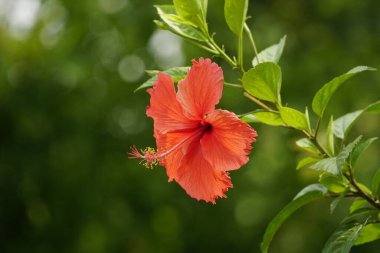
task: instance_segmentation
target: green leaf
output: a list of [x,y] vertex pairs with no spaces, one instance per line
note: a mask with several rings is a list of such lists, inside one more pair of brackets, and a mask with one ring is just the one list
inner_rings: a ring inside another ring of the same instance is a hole
[[333,158],[327,158],[323,159],[309,167],[311,168],[311,169],[324,172],[327,172],[334,175],[339,176],[340,176],[340,170],[338,170],[337,166],[336,157],[331,157]]
[[358,198],[354,200],[351,205],[349,209],[349,213],[352,214],[358,210],[362,209],[363,208],[368,206],[368,202],[365,200],[361,198]]
[[342,75],[335,78],[323,86],[316,94],[313,99],[312,106],[312,107],[314,111],[318,116],[322,117],[323,114],[330,99],[333,94],[346,80],[355,75],[364,71],[372,70],[376,69],[364,66],[359,66],[352,69],[346,73]]
[[357,222],[352,222],[350,223],[346,223],[340,224],[336,231],[332,234],[326,243],[322,251],[322,253],[349,253],[351,248],[354,244],[358,237],[365,224],[355,223]]
[[380,188],[380,167],[376,172],[373,178],[372,177],[371,187],[374,194],[377,194],[379,192]]
[[240,37],[242,36],[243,29],[246,18],[246,16],[248,8],[248,0],[225,0],[224,11],[225,18],[228,25],[228,26],[233,33]]
[[305,114],[302,113],[292,108],[288,107],[281,107],[279,108],[280,114],[283,120],[287,125],[296,129],[309,131],[309,129],[307,120]]
[[270,62],[260,63],[255,67],[244,73],[242,80],[243,86],[247,92],[255,97],[271,102],[281,104],[280,93],[282,78],[281,69],[277,64]]
[[207,27],[206,23],[207,1],[208,0],[173,0],[176,12],[182,19],[187,21],[189,22],[196,27],[203,29]]
[[308,107],[306,107],[305,110],[305,115],[308,126],[308,132],[311,133],[313,132],[311,127],[309,114]]
[[279,43],[273,45],[265,49],[258,54],[259,61],[258,60],[256,56],[252,61],[252,65],[255,66],[260,63],[259,62],[260,61],[261,63],[266,62],[271,62],[278,63],[283,52],[286,40],[286,35],[280,39]]
[[280,114],[275,112],[263,111],[256,111],[242,117],[241,119],[246,122],[250,122],[261,123],[273,126],[285,126],[285,124],[280,116]]
[[340,196],[336,198],[331,202],[330,207],[330,213],[333,214],[336,208],[340,202],[344,197],[344,195],[340,195]]
[[314,184],[306,187],[286,206],[283,208],[269,224],[265,232],[261,246],[261,250],[263,253],[267,253],[271,242],[275,234],[282,224],[290,215],[303,206],[309,203],[322,197],[327,193],[327,190],[323,185]]
[[343,193],[346,189],[347,187],[341,179],[334,175],[332,175],[328,173],[325,173],[321,175],[319,179],[319,182],[327,188],[330,192],[337,193]]
[[[207,37],[203,33],[203,32],[198,29],[194,27],[188,22],[176,15],[176,11],[174,5],[154,5],[160,17],[166,24],[168,29],[175,33],[188,39],[203,42],[207,41]],[[158,23],[159,27],[166,29],[163,26]]]
[[321,160],[321,158],[317,157],[306,157],[304,158],[298,162],[296,169],[297,170],[302,168],[306,166],[309,166]]
[[[181,80],[186,76],[189,69],[189,67],[174,67],[176,68],[171,68],[161,72],[170,75],[173,79],[174,82],[177,82]],[[135,92],[141,89],[152,87],[154,83],[157,79],[157,75],[158,74],[156,74],[145,82],[135,90]]]
[[331,116],[326,132],[326,150],[330,156],[335,156],[335,146],[333,130],[333,117]]
[[310,139],[306,138],[303,138],[296,141],[296,145],[304,150],[314,154],[318,154],[320,153],[318,149]]
[[358,143],[361,140],[362,136],[358,136],[354,141],[350,143],[342,149],[340,153],[337,155],[336,160],[337,167],[339,171],[343,171],[342,170],[349,156],[354,148]]
[[362,153],[376,140],[377,140],[377,137],[372,137],[374,138],[370,138],[362,142],[361,142],[355,146],[353,152],[352,150],[351,159],[351,163],[353,167],[355,165],[357,160]]
[[362,230],[359,236],[355,242],[355,245],[359,245],[370,242],[380,239],[380,224],[378,223],[376,224],[367,224]]
[[334,121],[334,133],[337,137],[342,139],[346,138],[349,132],[356,121],[365,113],[380,113],[380,101],[377,101],[364,109],[349,113],[341,117]]

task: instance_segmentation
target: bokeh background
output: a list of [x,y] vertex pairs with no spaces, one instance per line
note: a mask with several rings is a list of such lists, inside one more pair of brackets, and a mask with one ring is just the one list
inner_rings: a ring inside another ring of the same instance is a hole
[[[140,147],[155,145],[152,133],[152,120],[145,115],[145,108],[149,101],[145,91],[134,93],[134,89],[147,79],[144,69],[163,69],[174,66],[188,66],[191,60],[208,54],[168,32],[156,29],[153,20],[158,18],[152,4],[170,4],[170,0],[160,1],[123,0],[0,0],[0,252],[12,253],[25,252],[141,253],[150,252],[259,252],[259,246],[265,227],[274,216],[303,186],[316,181],[317,175],[309,170],[295,171],[296,163],[302,156],[293,144],[299,135],[287,130],[255,125],[259,136],[249,164],[231,174],[235,188],[228,191],[228,199],[218,199],[216,206],[192,199],[175,183],[168,184],[164,169],[160,167],[150,170],[127,158],[129,147],[134,144]],[[311,102],[313,95],[323,83],[357,65],[365,65],[380,68],[380,2],[375,0],[312,0],[308,1],[254,0],[250,4],[248,25],[253,29],[258,48],[262,49],[278,41],[285,34],[289,35],[281,63],[283,70],[283,100],[293,107],[302,109]],[[345,214],[349,201],[344,201],[333,215],[329,213],[329,200],[321,200],[301,209],[286,222],[273,241],[272,252],[299,253],[320,253],[325,241]],[[338,116],[364,107],[380,98],[380,73],[372,72],[355,77],[335,95],[328,112]],[[223,15],[223,1],[210,0],[208,15],[210,30],[216,32],[215,41],[225,45],[228,52],[234,54],[236,40],[226,26]],[[257,108],[242,96],[242,90],[226,87],[220,107],[240,114]],[[362,158],[358,167],[358,178],[367,184],[373,173],[380,165],[380,146],[377,142]],[[365,115],[353,131],[353,136],[362,133],[367,137],[380,136],[379,117]],[[374,243],[355,248],[351,252],[372,253],[378,252],[380,244]],[[213,59],[222,66],[227,80],[236,81],[236,75],[221,59]],[[248,46],[244,56],[248,67],[252,53]]]

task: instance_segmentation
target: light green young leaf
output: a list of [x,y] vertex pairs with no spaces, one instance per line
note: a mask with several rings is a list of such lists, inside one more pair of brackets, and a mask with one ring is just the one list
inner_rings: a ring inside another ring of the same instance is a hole
[[225,0],[224,11],[225,18],[228,25],[231,31],[238,36],[242,36],[243,29],[246,18],[246,16],[248,8],[248,0]]
[[327,188],[330,192],[339,193],[343,193],[346,189],[347,187],[341,179],[334,175],[332,175],[328,173],[323,173],[325,174],[320,175],[319,182]]
[[362,230],[354,245],[359,245],[374,241],[380,239],[380,224],[378,223],[376,224],[367,224]]
[[310,139],[306,138],[302,138],[296,141],[296,145],[304,150],[314,154],[319,154],[319,150],[318,149]]
[[371,186],[372,190],[374,194],[377,194],[379,192],[380,188],[380,167],[376,172],[373,178],[372,177]]
[[346,223],[340,224],[336,231],[332,234],[326,243],[322,251],[322,253],[349,253],[351,249],[358,237],[365,224],[355,223],[356,222],[352,222],[350,223]]
[[246,122],[252,122],[261,123],[273,126],[284,126],[286,125],[281,118],[279,113],[266,111],[256,111],[242,117],[241,119]]
[[[177,82],[183,79],[186,75],[189,69],[189,67],[174,67],[176,68],[171,68],[164,71],[160,71],[171,76],[172,77],[174,82]],[[152,87],[154,83],[157,79],[157,75],[158,74],[156,74],[145,82],[135,90],[135,92],[141,89]]]
[[184,20],[189,22],[194,26],[200,28],[202,31],[202,29],[207,27],[206,20],[207,4],[207,0],[173,0],[173,1],[177,15],[180,17]]
[[281,88],[282,76],[280,67],[276,64],[271,62],[259,63],[256,67],[244,73],[242,80],[243,86],[247,92],[255,97],[274,103],[281,104],[280,93]]
[[380,101],[377,101],[364,109],[349,113],[341,117],[334,121],[333,126],[335,136],[342,139],[346,138],[349,132],[356,121],[365,113],[380,113]]
[[296,170],[298,170],[306,166],[309,166],[321,160],[321,158],[317,157],[308,157],[310,156],[306,157],[299,161],[297,165]]
[[288,107],[281,107],[279,108],[280,114],[283,120],[287,125],[296,129],[309,131],[309,129],[307,120],[305,114],[302,113],[292,108]]
[[355,165],[357,160],[362,153],[376,140],[377,140],[377,137],[373,137],[366,140],[357,144],[354,148],[351,155],[351,162],[350,162],[353,167]]
[[261,245],[261,249],[262,253],[267,253],[271,242],[275,234],[282,224],[290,215],[303,206],[313,201],[323,197],[327,193],[327,189],[322,185],[314,184],[315,185],[310,185],[304,188],[288,205],[283,208],[269,224],[265,232]]
[[252,65],[255,67],[260,62],[273,62],[278,63],[282,55],[286,40],[286,35],[280,39],[279,43],[273,45],[267,48],[260,52],[259,53],[258,55],[259,61],[256,56],[252,61]]
[[335,146],[333,130],[333,116],[331,116],[326,132],[326,151],[327,151],[329,155],[334,156],[335,154]]
[[339,171],[342,171],[347,160],[355,146],[358,144],[362,137],[363,136],[358,136],[354,141],[350,143],[342,149],[340,153],[337,155],[336,160],[337,167]]
[[349,213],[352,214],[358,210],[359,210],[368,206],[368,202],[365,200],[361,198],[358,198],[354,200],[351,205],[349,209]]
[[364,71],[372,70],[376,69],[364,66],[359,66],[352,69],[346,73],[342,75],[335,78],[323,86],[316,94],[313,99],[312,106],[312,107],[314,111],[318,116],[322,117],[323,114],[330,99],[333,94],[346,80],[355,75]]
[[306,107],[305,110],[305,115],[308,126],[308,132],[311,133],[313,132],[311,127],[309,114],[308,107]]
[[340,176],[340,172],[341,173],[337,166],[336,157],[331,157],[333,158],[327,158],[323,159],[309,167],[311,168],[311,169],[324,172],[327,172],[334,175],[339,176]]
[[[207,41],[207,37],[198,29],[192,26],[192,24],[184,20],[178,16],[176,15],[176,11],[174,6],[172,5],[155,5],[155,7],[160,17],[165,23],[166,24],[168,29],[175,33],[188,39],[203,42]],[[160,25],[161,28],[165,28],[163,27]]]

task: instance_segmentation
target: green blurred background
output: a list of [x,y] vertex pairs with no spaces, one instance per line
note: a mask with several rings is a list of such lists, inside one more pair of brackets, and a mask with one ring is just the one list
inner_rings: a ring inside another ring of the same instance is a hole
[[[12,253],[21,252],[75,252],[92,253],[135,252],[259,252],[259,246],[265,227],[278,211],[304,186],[315,181],[318,175],[308,170],[295,171],[295,165],[302,156],[293,144],[298,135],[287,130],[255,125],[259,136],[249,164],[231,174],[234,188],[228,191],[228,199],[218,199],[216,206],[192,199],[175,183],[168,184],[164,169],[160,167],[150,170],[127,158],[129,147],[135,143],[138,147],[154,146],[151,119],[146,117],[145,109],[149,101],[146,91],[133,92],[147,77],[143,70],[190,65],[191,59],[209,55],[170,33],[156,29],[152,19],[158,19],[152,4],[169,4],[169,1],[113,0],[0,0],[0,252]],[[357,65],[365,65],[380,68],[380,2],[376,0],[306,0],[255,0],[250,3],[249,24],[253,29],[258,47],[262,49],[278,41],[285,33],[289,36],[281,63],[283,70],[283,101],[299,109],[309,106],[313,95],[323,83]],[[332,216],[329,212],[329,200],[322,200],[303,208],[287,221],[274,239],[271,252],[288,253],[320,253],[325,241],[345,214],[349,201],[343,202]],[[380,98],[380,73],[364,73],[354,78],[336,94],[328,112],[337,116],[366,106]],[[236,40],[227,28],[223,15],[223,1],[209,0],[208,19],[210,30],[217,32],[215,39],[220,44],[224,44],[229,52],[235,48]],[[242,96],[242,90],[226,87],[220,107],[240,114],[257,108]],[[367,183],[380,164],[378,144],[370,148],[360,162],[359,179]],[[366,136],[380,136],[379,118],[375,116],[364,116],[351,135],[362,133]],[[379,252],[380,244],[374,243],[355,248],[352,252],[372,253]],[[235,82],[236,76],[227,65],[219,59],[213,59],[222,65],[227,80]],[[245,57],[248,66],[252,54],[248,46]]]

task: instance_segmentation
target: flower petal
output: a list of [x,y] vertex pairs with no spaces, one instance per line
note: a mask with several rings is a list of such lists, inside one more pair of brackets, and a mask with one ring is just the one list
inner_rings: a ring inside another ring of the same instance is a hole
[[193,59],[193,65],[190,69],[185,79],[179,82],[178,87],[177,99],[181,104],[187,116],[193,119],[202,119],[204,115],[214,111],[215,105],[218,104],[222,95],[223,85],[223,73],[221,68],[215,63],[211,62],[211,60],[200,58],[198,63]]
[[190,131],[170,132],[163,134],[159,133],[161,132],[155,131],[156,144],[159,154],[163,154],[169,150],[168,154],[165,154],[161,160],[161,165],[165,166],[167,174],[169,178],[169,182],[177,177],[177,171],[181,164],[183,158],[187,152],[189,145],[193,142],[199,143],[200,137],[198,129]]
[[172,79],[169,75],[162,73],[158,73],[158,80],[154,84],[153,88],[146,90],[151,95],[150,102],[150,107],[147,107],[146,114],[154,119],[154,129],[162,133],[166,133],[168,131],[178,130],[182,129],[193,128],[197,126],[198,122],[191,120],[184,115],[182,107],[176,98],[176,95],[174,87],[174,83]]
[[193,142],[189,147],[187,154],[183,158],[180,166],[177,172],[177,176],[175,179],[190,196],[199,200],[203,200],[207,202],[211,202],[215,204],[215,199],[219,197],[226,197],[224,192],[233,187],[230,178],[226,172],[214,169],[207,160],[204,159],[199,142]]
[[254,137],[258,136],[257,135],[256,131],[247,124],[239,119],[234,113],[224,110],[216,110],[211,114],[207,115],[205,119],[212,126],[210,130],[203,135],[201,141],[202,152],[205,158],[213,167],[223,171],[234,170],[239,168],[243,165],[248,162],[249,158],[247,155],[249,154],[251,148],[251,143],[256,141]]

